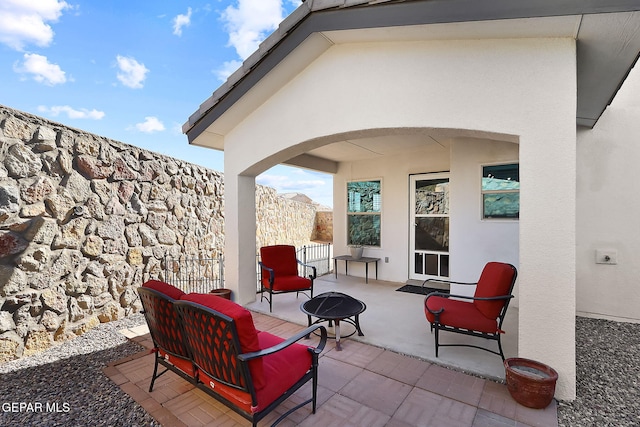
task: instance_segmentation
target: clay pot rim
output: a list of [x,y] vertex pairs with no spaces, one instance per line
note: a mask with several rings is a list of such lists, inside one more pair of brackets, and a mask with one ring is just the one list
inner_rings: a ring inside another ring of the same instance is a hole
[[534,368],[539,370],[543,372],[549,376],[545,378],[536,379],[537,381],[542,382],[555,382],[558,378],[558,374],[556,370],[549,366],[541,362],[530,359],[524,358],[511,358],[505,359],[504,364],[504,368],[518,375],[523,375],[519,373],[514,371],[513,366],[524,366]]

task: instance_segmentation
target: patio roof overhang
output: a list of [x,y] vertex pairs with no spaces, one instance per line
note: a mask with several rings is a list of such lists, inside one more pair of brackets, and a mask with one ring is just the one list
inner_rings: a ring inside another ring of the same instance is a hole
[[[533,0],[526,2],[514,2],[510,0],[383,1],[341,0],[308,0],[282,22],[280,26],[238,70],[202,104],[183,126],[190,144],[224,150],[224,135],[312,61],[336,43],[414,40],[436,40],[482,38],[569,37],[577,39],[577,101],[576,122],[578,126],[593,127],[613,98],[636,62],[640,51],[640,3],[636,0],[564,0]],[[301,165],[335,160],[308,153],[290,163]]]

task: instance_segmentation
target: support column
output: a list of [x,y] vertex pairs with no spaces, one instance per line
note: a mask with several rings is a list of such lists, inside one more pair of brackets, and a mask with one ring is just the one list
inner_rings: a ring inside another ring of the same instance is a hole
[[229,172],[225,169],[225,286],[233,291],[234,301],[242,305],[255,301],[256,297],[256,217],[255,194],[255,176],[244,176]]
[[575,124],[566,119],[563,126],[552,126],[545,129],[540,128],[532,134],[522,136],[520,148],[521,209],[520,224],[520,263],[518,287],[520,300],[519,315],[519,356],[540,361],[553,367],[559,374],[556,390],[556,397],[563,400],[574,400],[576,395],[576,373],[575,360],[576,272],[575,268],[576,248],[576,140]]

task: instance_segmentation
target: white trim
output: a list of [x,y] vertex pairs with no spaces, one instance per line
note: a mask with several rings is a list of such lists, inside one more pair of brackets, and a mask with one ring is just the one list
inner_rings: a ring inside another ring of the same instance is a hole
[[[410,280],[423,280],[431,278],[436,279],[441,278],[450,279],[451,275],[451,246],[446,254],[449,258],[448,276],[432,275],[416,273],[415,258],[416,251],[415,246],[415,235],[416,219],[415,206],[416,202],[415,193],[415,186],[417,181],[428,180],[446,179],[450,184],[451,180],[451,176],[450,172],[435,172],[431,173],[427,173],[413,174],[409,175],[409,214],[408,229],[409,237],[408,241],[409,245],[408,250],[408,276]],[[432,215],[434,217],[444,217],[449,218],[449,235],[451,230],[452,216],[451,210],[448,214]],[[438,251],[419,251],[422,253],[428,254],[432,252],[441,255],[446,253]],[[438,256],[438,272],[440,272],[441,263],[440,256]],[[449,188],[449,200],[451,196],[451,188]],[[451,241],[449,237],[449,246]]]

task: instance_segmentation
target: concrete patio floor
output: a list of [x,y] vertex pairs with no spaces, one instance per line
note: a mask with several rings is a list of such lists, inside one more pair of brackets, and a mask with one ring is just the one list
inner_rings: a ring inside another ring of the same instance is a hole
[[[289,415],[280,425],[285,426],[476,426],[558,426],[556,401],[543,410],[528,409],[513,400],[504,384],[432,363],[429,358],[433,356],[433,341],[425,320],[421,327],[425,331],[417,332],[418,325],[407,324],[410,312],[421,309],[422,296],[397,292],[392,284],[371,280],[365,288],[363,279],[340,276],[325,276],[317,283],[316,294],[325,290],[339,290],[367,302],[367,308],[360,320],[365,337],[352,336],[343,340],[342,351],[337,351],[333,341],[329,341],[320,358],[317,413],[311,415],[310,404]],[[205,393],[171,372],[157,380],[153,392],[148,392],[153,366],[153,356],[146,351],[106,367],[105,373],[159,422],[166,426],[249,426],[249,422]],[[253,310],[256,328],[284,337],[292,335],[306,326],[306,317],[299,310],[299,305],[307,299],[303,296],[281,295],[274,300],[274,312],[271,316],[260,312],[266,303],[255,302],[248,307]],[[308,383],[258,425],[268,426],[281,414],[311,394]],[[471,355],[442,356],[456,348],[443,348],[438,363],[482,357],[482,350],[465,349]],[[148,348],[153,347],[146,326],[122,332]],[[385,292],[383,301],[371,300],[369,292]],[[371,342],[382,339],[387,334],[395,338],[382,346]],[[295,306],[298,310],[295,322],[284,318],[294,313],[290,306]],[[311,345],[318,340],[312,336],[306,343]],[[486,353],[500,364],[500,357]],[[419,357],[407,350],[424,352]],[[385,321],[381,313],[387,313],[389,319]],[[391,306],[399,308],[400,312],[393,312]]]
[[[360,323],[364,336],[360,337],[356,334],[347,339],[370,344],[404,354],[412,356],[498,381],[504,380],[504,367],[500,357],[485,351],[464,347],[440,347],[439,358],[435,358],[434,339],[424,314],[424,296],[416,294],[395,291],[405,284],[375,280],[370,277],[368,283],[361,277],[338,274],[337,279],[333,273],[318,277],[314,283],[314,296],[329,291],[337,291],[347,294],[364,302],[368,308],[360,315]],[[266,300],[260,301],[259,293],[256,302],[247,305],[248,309],[301,325],[307,326],[307,317],[300,309],[300,305],[308,299],[305,295],[280,294],[274,297],[273,312],[269,313],[269,306]],[[517,356],[518,326],[518,308],[510,305],[502,329],[506,332],[502,337],[503,350],[506,358]],[[497,350],[497,342],[453,333],[442,332],[440,336],[441,343],[453,344],[458,343],[472,344]],[[341,323],[341,336],[354,332],[355,328],[347,323]]]

